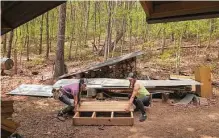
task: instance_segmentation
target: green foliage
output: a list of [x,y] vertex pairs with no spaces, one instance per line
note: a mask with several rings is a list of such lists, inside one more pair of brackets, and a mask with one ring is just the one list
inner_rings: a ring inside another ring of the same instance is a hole
[[26,62],[25,66],[29,68],[33,67],[37,65],[42,65],[43,64],[45,60],[41,58],[34,58],[34,59]]
[[165,50],[163,54],[161,54],[159,58],[162,60],[166,60],[169,59],[175,54],[176,50],[177,49],[168,49],[170,50]]
[[[149,47],[154,47],[154,40],[161,40],[163,36],[162,30],[165,29],[165,38],[170,39],[173,35],[178,44],[178,42],[181,35],[183,36],[183,40],[188,39],[197,39],[197,34],[201,35],[200,36],[201,42],[207,41],[209,37],[210,19],[176,22],[164,23],[152,24],[148,25],[146,22],[146,17],[145,13],[143,9],[138,1],[113,1],[113,10],[112,14],[113,20],[113,26],[112,30],[113,38],[114,40],[116,35],[115,35],[117,31],[123,27],[123,19],[126,19],[125,25],[126,32],[124,37],[129,37],[131,31],[131,36],[138,39],[140,38],[145,40],[142,43],[142,49]],[[87,38],[91,41],[95,37],[97,43],[97,39],[100,35],[101,39],[105,40],[107,32],[106,31],[108,20],[107,1],[90,1],[90,7],[88,7],[88,1],[67,1],[66,28],[65,38],[68,43],[65,47],[65,57],[69,52],[69,47],[70,39],[73,33],[74,41],[74,45],[72,49],[72,55],[74,55],[76,51],[81,51],[85,48],[84,43],[86,31],[87,33]],[[30,54],[37,54],[39,46],[40,32],[40,23],[42,19],[42,16],[40,16],[28,22],[29,27],[30,47]],[[52,51],[56,51],[55,50],[57,43],[57,35],[59,23],[59,7],[49,10],[49,29],[50,39],[52,46]],[[17,28],[17,44],[18,52],[23,52],[24,55],[26,51],[24,45],[25,43],[25,39],[27,32],[26,28],[26,24],[25,24]],[[213,28],[212,39],[219,39],[219,20],[217,17],[212,24]],[[46,14],[45,12],[43,23],[43,52],[47,51],[46,50]],[[161,59],[166,59],[171,56],[173,51],[166,50],[162,56],[161,54]],[[90,8],[89,14],[88,25],[87,31],[85,27],[86,23],[86,11]],[[75,10],[75,18],[73,21],[72,18],[73,10]],[[96,21],[95,18],[95,2],[96,4]],[[96,23],[96,32],[94,32],[94,27]]]

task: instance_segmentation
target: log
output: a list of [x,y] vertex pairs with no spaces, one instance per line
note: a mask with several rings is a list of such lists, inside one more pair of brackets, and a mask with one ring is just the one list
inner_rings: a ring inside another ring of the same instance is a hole
[[1,58],[1,69],[3,70],[7,70],[12,69],[12,68],[14,65],[14,63],[12,59],[8,58]]

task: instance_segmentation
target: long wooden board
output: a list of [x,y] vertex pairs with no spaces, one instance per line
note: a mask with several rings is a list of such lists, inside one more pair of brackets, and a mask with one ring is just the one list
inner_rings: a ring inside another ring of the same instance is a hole
[[79,112],[77,112],[73,118],[73,125],[77,126],[80,125],[102,125],[113,126],[111,125],[120,126],[131,126],[135,123],[134,122],[133,112],[130,112],[131,116],[129,117],[116,117],[114,116],[114,112],[111,112],[111,116],[109,117],[96,117],[96,112],[93,112],[92,116],[90,117],[80,117]]
[[[83,112],[96,112],[94,111],[99,112],[114,112],[112,111],[116,112],[125,111],[125,107],[126,108],[128,104],[128,100],[126,101],[109,101],[99,102],[97,101],[93,102],[95,101],[87,102],[81,102],[81,104],[77,111],[81,112],[85,111]],[[133,107],[131,107],[130,111],[133,111]]]

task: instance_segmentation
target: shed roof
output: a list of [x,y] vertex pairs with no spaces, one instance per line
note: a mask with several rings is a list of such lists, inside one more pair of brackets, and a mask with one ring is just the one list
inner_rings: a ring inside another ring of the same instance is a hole
[[65,2],[67,1],[1,1],[1,35],[2,35],[23,24],[42,14],[52,9]]
[[81,70],[77,72],[69,74],[65,74],[65,75],[58,77],[61,78],[59,79],[64,78],[78,74],[92,70],[98,69],[104,67],[104,66],[108,66],[113,65],[125,60],[130,59],[134,57],[136,57],[143,54],[143,52],[141,51],[137,51],[135,52],[134,52],[124,55],[117,57],[111,58],[103,62],[93,65],[92,65],[88,67],[83,70]]
[[198,19],[202,19],[219,17],[219,1],[140,1],[141,4],[147,16],[147,19],[146,19],[148,23],[158,23],[176,21],[191,20]]

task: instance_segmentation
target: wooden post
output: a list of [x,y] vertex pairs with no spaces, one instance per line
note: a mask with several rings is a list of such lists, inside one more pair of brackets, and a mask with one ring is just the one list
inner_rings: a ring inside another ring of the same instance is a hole
[[212,97],[212,87],[211,76],[211,72],[210,67],[202,66],[198,68],[196,68],[195,73],[195,80],[200,82],[201,83],[203,84],[199,86],[196,86],[196,93],[197,93],[202,97],[208,98]]

